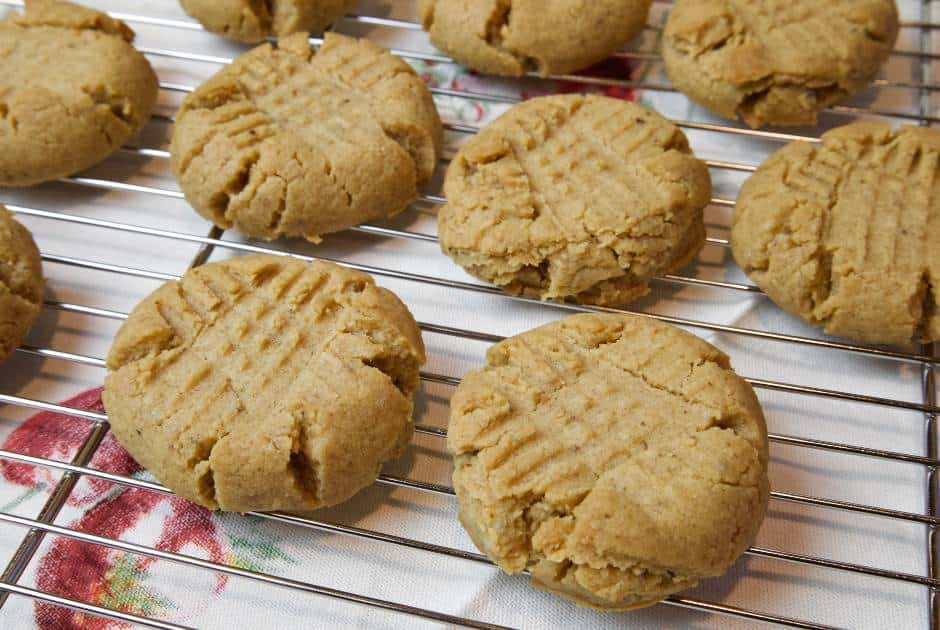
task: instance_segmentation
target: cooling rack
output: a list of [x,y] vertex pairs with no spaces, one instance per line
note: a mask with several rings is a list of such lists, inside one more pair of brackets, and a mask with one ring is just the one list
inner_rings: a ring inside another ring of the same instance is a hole
[[[653,297],[622,309],[548,303],[507,295],[464,276],[437,251],[432,207],[443,202],[439,181],[422,194],[415,206],[391,221],[360,226],[317,247],[296,243],[258,243],[205,225],[187,209],[168,171],[165,141],[175,105],[199,80],[242,50],[205,33],[166,1],[95,3],[140,31],[138,45],[161,74],[161,103],[148,130],[99,169],[67,179],[54,188],[0,192],[0,200],[36,232],[51,286],[40,326],[0,374],[1,420],[9,429],[35,410],[54,412],[89,423],[78,450],[68,458],[31,455],[24,449],[0,448],[0,460],[47,471],[54,481],[29,510],[2,509],[0,539],[15,540],[8,558],[0,554],[0,615],[21,620],[11,608],[34,600],[144,627],[183,628],[188,625],[139,610],[124,610],[38,588],[31,574],[50,540],[65,538],[180,567],[185,571],[228,576],[258,588],[275,587],[304,596],[302,607],[333,599],[380,615],[309,624],[407,627],[423,621],[478,628],[549,625],[516,600],[501,600],[499,592],[518,594],[582,627],[630,624],[720,626],[765,622],[806,629],[861,624],[869,613],[872,627],[940,626],[937,468],[940,464],[936,367],[940,359],[932,346],[903,351],[833,340],[782,316],[730,262],[726,229],[738,186],[766,153],[795,138],[816,141],[822,130],[866,115],[919,125],[935,125],[939,25],[930,0],[907,2],[902,39],[883,75],[861,99],[827,110],[819,128],[801,132],[757,131],[715,120],[689,106],[663,78],[656,46],[667,3],[659,2],[641,43],[614,56],[629,72],[629,78],[598,73],[487,82],[430,81],[454,143],[480,128],[459,115],[467,107],[503,108],[543,89],[637,90],[686,131],[699,155],[706,158],[717,187],[708,215],[709,242],[696,266],[658,279]],[[502,576],[459,535],[433,536],[439,518],[455,521],[446,463],[391,467],[378,479],[379,500],[419,505],[432,524],[418,535],[335,510],[308,515],[269,513],[235,517],[279,524],[287,537],[321,537],[328,542],[291,571],[260,568],[86,531],[60,518],[71,498],[88,479],[165,496],[169,491],[149,478],[112,471],[93,462],[109,435],[105,414],[56,403],[52,392],[101,381],[108,339],[133,303],[158,284],[217,257],[261,252],[325,259],[365,271],[401,294],[417,313],[431,352],[419,399],[414,449],[440,460],[446,431],[446,399],[465,367],[478,364],[484,347],[537,321],[547,321],[568,313],[628,310],[682,326],[722,347],[755,387],[768,413],[773,461],[771,511],[759,541],[727,578],[672,598],[652,610],[625,616],[572,611]],[[333,28],[373,38],[425,71],[453,66],[450,60],[429,47],[406,4],[367,0]],[[332,539],[353,543],[369,567],[369,554],[402,549],[401,564],[419,567],[418,589],[396,588],[391,573],[374,583],[331,581],[320,575],[327,563],[342,574],[345,549],[329,547]],[[459,586],[484,595],[460,606],[448,605],[441,563],[464,563],[478,569],[469,580],[455,569]],[[402,33],[414,33],[417,44],[402,44]],[[466,304],[496,314],[488,320]],[[264,620],[265,598],[253,602]],[[22,3],[0,0],[0,11]],[[58,390],[37,383],[62,380]],[[833,543],[819,546],[812,535]]]

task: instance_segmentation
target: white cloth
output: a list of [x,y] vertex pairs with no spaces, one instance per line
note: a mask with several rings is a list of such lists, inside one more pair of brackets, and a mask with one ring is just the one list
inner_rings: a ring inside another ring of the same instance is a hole
[[[663,606],[628,614],[604,614],[580,609],[485,566],[420,551],[232,515],[212,517],[226,559],[270,573],[474,619],[527,628],[744,627],[750,622]],[[161,561],[132,571],[127,582],[113,569],[109,584],[150,607],[137,610],[180,624],[212,628],[249,627],[409,628],[432,625],[419,619],[233,578],[220,590],[214,574]],[[927,627],[927,589],[894,581],[746,556],[725,577],[704,582],[688,596],[825,624],[872,629]],[[899,521],[773,500],[757,546],[924,575],[927,560],[925,527]],[[691,328],[726,351],[741,375],[920,402],[920,366]],[[771,444],[771,476],[773,489],[916,512],[925,510],[925,467],[791,446]],[[924,455],[924,414],[758,389],[771,432]],[[0,190],[0,202],[204,236],[210,227],[180,199],[67,185],[48,185],[29,190]],[[342,506],[316,513],[318,518],[469,550],[474,548],[456,520],[454,499],[376,484]],[[198,244],[22,216],[44,252],[179,275],[197,252]],[[420,321],[503,335],[517,333],[565,315],[565,311],[549,306],[526,305],[503,298],[379,277],[379,282],[398,292]],[[763,298],[736,291],[657,283],[653,294],[630,309],[816,338],[820,333],[783,313]],[[328,237],[320,247],[296,242],[274,243],[273,247],[443,278],[476,283],[429,243],[348,233]],[[50,299],[125,312],[157,285],[158,281],[46,263]],[[103,369],[18,354],[0,369],[0,391],[55,402],[102,383]],[[29,339],[30,344],[103,358],[119,321],[46,309]],[[244,48],[209,33],[130,22],[138,34],[137,46],[232,57]],[[722,133],[689,131],[698,156],[756,165],[781,143]],[[87,175],[177,191],[166,160],[119,153]],[[405,457],[386,472],[449,485],[450,464],[441,439],[419,434]],[[429,371],[456,376],[480,364],[487,344],[428,333]],[[547,88],[542,81],[499,81],[458,73],[452,66],[419,66],[439,87],[532,94]],[[370,37],[388,47],[431,51],[424,33],[342,20],[335,30]],[[217,70],[217,64],[150,56],[162,81],[194,86]],[[732,262],[729,250],[710,245],[685,273],[703,278],[748,282]],[[868,90],[851,104],[917,114],[919,92],[888,88]],[[676,119],[719,122],[676,93],[643,91],[641,101]],[[170,503],[160,502],[123,534],[125,539],[152,546],[173,519]],[[121,13],[185,20],[185,15],[172,0],[101,1],[87,4]],[[34,492],[4,481],[0,486],[0,507],[33,518],[48,495],[49,485]],[[446,121],[470,123],[491,118],[505,107],[443,96],[438,101]],[[424,383],[415,418],[419,423],[446,426],[449,387]],[[0,612],[0,626],[21,628],[37,625],[33,601],[15,595]],[[359,14],[415,20],[414,1],[362,0]],[[420,204],[389,223],[415,231],[436,233],[433,208]],[[918,60],[894,55],[883,74],[895,80],[921,82]],[[113,487],[83,506],[66,506],[56,523],[69,525],[119,492]],[[744,174],[714,169],[716,197],[733,198]],[[141,147],[166,149],[169,126],[155,121],[134,144]],[[8,405],[0,409],[0,440],[10,434],[31,411]],[[731,209],[712,206],[707,215],[710,236],[727,237]],[[26,530],[0,523],[0,562],[5,562]],[[819,128],[796,131],[812,135],[855,118],[852,114],[825,113]],[[163,90],[158,112],[171,115],[184,95]],[[35,587],[39,559],[49,552],[50,537],[20,583]],[[917,50],[919,30],[904,28],[898,49]],[[921,2],[901,0],[904,19],[920,20]],[[650,21],[661,25],[667,5],[656,3]],[[639,46],[652,49],[658,31],[648,30]],[[192,542],[181,551],[206,556],[205,547]],[[662,69],[655,63],[647,78],[660,84]],[[84,479],[78,489],[87,495],[94,491]],[[217,247],[213,260],[234,254]]]

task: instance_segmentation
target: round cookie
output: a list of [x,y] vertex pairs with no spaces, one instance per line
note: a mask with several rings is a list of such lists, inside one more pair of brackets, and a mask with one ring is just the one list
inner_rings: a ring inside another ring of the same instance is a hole
[[623,45],[641,32],[646,23],[651,0],[501,0],[422,0],[420,11],[423,28],[429,32],[431,43],[461,63],[483,72],[500,75],[517,76],[533,71],[543,75],[571,73],[599,62],[621,49]]
[[42,306],[44,285],[39,251],[28,230],[14,219],[12,214],[0,203],[0,361],[5,360],[25,339]]
[[330,33],[317,53],[312,50],[304,33],[280,40],[278,49],[266,43],[246,53],[205,82],[186,98],[176,120],[170,150],[173,170],[188,201],[202,215],[224,229],[233,227],[245,235],[268,240],[283,236],[301,236],[315,242],[323,235],[401,211],[417,196],[417,186],[431,179],[440,153],[442,126],[429,91],[408,64],[371,42]]
[[308,263],[275,255],[256,255],[205,265],[163,285],[138,305],[118,332],[107,359],[108,370],[103,397],[114,434],[131,455],[176,493],[208,508],[242,512],[256,510],[307,510],[340,503],[374,481],[382,463],[400,454],[412,436],[413,397],[425,355],[420,332],[411,314],[394,294],[376,286],[370,276],[329,263]]
[[940,149],[940,132],[926,127],[903,127],[895,131],[885,122],[860,122],[835,129],[823,135],[821,144],[793,142],[772,155],[743,186],[739,196],[732,229],[732,251],[737,262],[777,305],[830,333],[870,343],[901,345],[940,340]]
[[892,0],[675,0],[665,28],[662,51],[668,74],[676,87],[702,106],[725,118],[734,119],[739,116],[753,129],[768,125],[812,125],[821,110],[856,93],[869,84],[893,49],[899,28],[898,10]]
[[448,169],[444,189],[448,202],[439,212],[439,237],[442,250],[470,273],[516,294],[544,299],[571,298],[583,303],[606,305],[621,304],[647,293],[650,278],[684,267],[704,244],[703,210],[712,195],[708,168],[693,156],[684,133],[661,116],[634,103],[601,96],[564,95],[536,98],[515,106],[462,146]]
[[769,494],[767,433],[762,411],[751,387],[731,370],[727,357],[713,346],[677,328],[640,316],[579,314],[500,342],[488,351],[486,367],[467,374],[452,397],[447,447],[456,461],[453,479],[459,502],[459,518],[476,545],[510,575],[529,569],[533,584],[584,605],[602,609],[625,610],[650,605],[705,578],[721,575],[753,543],[766,511]]
[[149,119],[158,91],[158,80],[147,60],[132,47],[133,33],[124,23],[92,10],[68,3],[48,0],[26,0],[24,14],[13,13],[0,21],[0,124],[0,186],[26,186],[74,174],[103,160],[140,131]]
[[272,0],[265,2],[254,0],[181,0],[182,7],[190,16],[196,19],[208,30],[241,42],[256,43],[271,35],[282,37],[300,32],[321,32],[355,5],[356,0]]

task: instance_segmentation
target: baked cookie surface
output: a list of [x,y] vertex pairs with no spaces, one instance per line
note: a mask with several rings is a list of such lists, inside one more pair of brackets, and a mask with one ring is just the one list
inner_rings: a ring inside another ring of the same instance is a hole
[[320,33],[355,5],[356,0],[181,0],[182,7],[190,16],[198,20],[208,30],[245,43],[256,43],[271,35],[282,37],[300,32]]
[[447,447],[455,458],[454,485],[458,497],[461,522],[477,546],[509,574],[529,569],[534,584],[585,605],[602,609],[623,610],[650,605],[675,592],[694,586],[699,579],[722,574],[752,542],[764,517],[769,494],[766,429],[760,406],[750,386],[730,369],[727,357],[708,343],[669,325],[635,315],[575,315],[505,340],[488,350],[486,367],[467,374],[452,397]]
[[48,0],[26,0],[24,14],[12,13],[0,22],[0,186],[26,186],[74,174],[103,160],[140,131],[149,119],[158,91],[157,78],[148,62],[131,44],[134,34],[124,23],[92,10],[68,3]]
[[824,133],[821,144],[791,143],[772,155],[741,188],[732,229],[732,250],[737,263],[779,306],[830,333],[867,342],[910,346],[912,342],[940,340],[940,187],[940,131],[921,127],[903,127],[894,131],[887,122],[860,122]]
[[421,21],[433,44],[459,62],[482,72],[501,75],[520,76],[532,70],[543,75],[570,73],[601,61],[621,49],[623,45],[641,32],[646,23],[651,0],[488,0],[422,0],[420,7]]
[[321,234],[334,232],[403,210],[417,195],[417,186],[431,178],[441,149],[442,128],[432,97],[422,81],[405,62],[370,42],[329,33],[319,51],[312,50],[304,33],[280,40],[278,49],[266,43],[243,55],[197,88],[185,101],[177,117],[170,148],[172,168],[188,201],[203,216],[223,228],[233,228],[246,235],[264,239],[298,235],[317,242]]
[[232,511],[269,510],[307,510],[342,502],[375,480],[382,463],[400,454],[412,435],[413,396],[425,355],[419,330],[411,314],[394,294],[376,286],[368,275],[323,262],[306,263],[285,257],[259,254],[206,265],[162,286],[137,306],[119,331],[110,350],[103,398],[115,436],[131,455],[177,494],[210,508]]
[[572,297],[580,302],[604,305],[623,303],[647,293],[651,277],[683,267],[695,256],[705,241],[703,210],[712,195],[708,168],[693,156],[684,133],[661,116],[637,104],[607,97],[566,95],[536,98],[515,106],[467,142],[448,167],[444,188],[448,203],[439,210],[439,237],[442,250],[472,274],[516,294],[545,299]]
[[40,254],[30,232],[13,218],[12,214],[0,203],[0,361],[5,360],[25,339],[42,306],[44,287]]
[[740,117],[750,126],[756,128],[766,125],[812,125],[821,110],[854,94],[869,84],[893,49],[899,28],[898,10],[893,0],[680,0],[673,4],[665,29],[662,49],[667,71],[676,87],[702,106],[723,117],[733,119]]

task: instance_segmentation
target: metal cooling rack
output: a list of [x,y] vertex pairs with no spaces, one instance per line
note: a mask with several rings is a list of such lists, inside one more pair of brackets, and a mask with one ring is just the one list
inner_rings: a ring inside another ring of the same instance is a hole
[[[861,355],[910,365],[921,375],[921,400],[901,400],[763,379],[748,379],[757,388],[924,413],[925,456],[781,434],[770,434],[773,443],[917,465],[923,469],[926,511],[918,513],[786,492],[772,492],[773,500],[925,525],[924,574],[913,574],[758,547],[746,551],[748,555],[922,586],[931,629],[940,628],[940,516],[937,472],[940,460],[936,367],[940,359],[932,345],[908,352],[724,325],[673,316],[639,313],[689,328],[775,342],[787,350],[811,348]],[[35,519],[0,512],[0,522],[23,527],[28,531],[0,577],[0,608],[11,593],[104,617],[156,628],[185,627],[43,592],[17,583],[46,536],[62,536],[191,567],[448,624],[477,628],[500,628],[504,626],[434,611],[432,600],[423,608],[255,571],[77,531],[53,523],[81,477],[99,478],[122,486],[169,493],[159,484],[93,469],[88,465],[109,429],[106,415],[0,392],[0,403],[59,413],[88,420],[93,428],[70,463],[0,449],[0,459],[42,467],[64,473]],[[929,125],[940,122],[932,113],[931,94],[940,91],[940,83],[933,83],[932,64],[940,58],[931,48],[931,35],[940,29],[940,22],[931,21],[931,0],[922,0],[921,20],[904,22],[903,28],[918,30],[919,49],[894,51],[895,56],[910,58],[920,69],[920,81],[876,80],[875,87],[910,90],[919,112],[837,105],[830,111],[851,116],[860,114],[884,116]],[[203,264],[216,248],[239,252],[286,254],[264,245],[222,240],[223,231],[214,227],[206,236],[68,214],[20,205],[8,205],[13,213],[63,222],[200,246],[189,268]],[[488,565],[492,563],[480,554],[367,529],[277,512],[252,515],[302,528],[360,538]],[[628,310],[536,301],[507,295],[492,287],[329,258],[324,258],[377,276],[490,295],[517,302],[539,304],[541,308],[583,312],[623,312]],[[663,603],[704,613],[802,628],[826,628],[810,619],[795,618],[678,595]],[[44,253],[45,262],[154,280],[170,280],[178,276],[150,270]],[[678,120],[679,127],[783,142],[798,139],[818,141],[817,137],[741,128],[737,126]],[[177,191],[90,177],[73,177],[62,180],[78,186],[181,199]],[[22,346],[18,353],[102,368],[104,359],[44,347]],[[753,285],[668,274],[657,281],[683,285],[698,285],[717,290],[762,293]],[[550,77],[599,85],[674,92],[667,84],[576,75]],[[470,340],[496,343],[502,336],[420,321],[423,331]],[[451,487],[384,474],[377,483],[446,496],[454,495]],[[125,313],[74,303],[47,301],[44,308],[115,320],[125,319]],[[195,22],[115,12],[113,16],[128,22],[177,29],[202,30]],[[195,62],[228,63],[231,59],[166,48],[140,48],[146,55]],[[437,242],[434,235],[375,225],[361,225],[354,231],[385,237]],[[349,15],[344,19],[384,28],[421,30],[414,22],[366,15]],[[435,88],[434,95],[512,104],[516,98]],[[451,63],[446,56],[393,48],[393,52],[407,59]],[[711,169],[750,172],[756,167],[731,160],[708,160]],[[153,158],[168,158],[166,150],[127,146],[121,151]],[[643,63],[660,60],[656,52],[623,51],[617,55]],[[427,382],[456,386],[459,378],[425,371],[420,377]],[[161,90],[188,93],[194,86],[161,81]],[[417,425],[416,432],[439,437],[447,436],[443,428]],[[477,127],[447,123],[448,131],[473,134]],[[424,194],[421,201],[436,204],[445,201],[440,195]],[[714,198],[714,205],[734,207],[734,199]],[[711,245],[729,247],[726,239],[709,237]],[[21,2],[0,0],[0,6],[19,7]],[[171,117],[154,116],[172,124]],[[313,257],[291,253],[305,260]],[[312,37],[314,46],[323,41]]]

